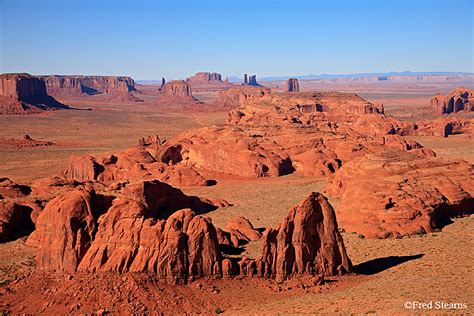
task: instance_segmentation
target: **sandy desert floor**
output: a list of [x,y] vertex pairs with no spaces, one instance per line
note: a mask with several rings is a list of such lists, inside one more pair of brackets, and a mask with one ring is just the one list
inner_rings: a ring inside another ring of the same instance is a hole
[[[210,315],[222,310],[225,314],[271,314],[364,313],[403,314],[416,311],[405,307],[405,302],[438,302],[467,304],[465,309],[443,309],[415,310],[422,313],[429,312],[473,313],[474,306],[474,216],[455,219],[440,232],[398,239],[378,240],[363,239],[353,234],[343,233],[344,242],[357,274],[330,279],[327,284],[308,290],[275,284],[269,281],[239,280],[208,280],[174,288],[164,285],[144,286],[146,293],[128,297],[119,296],[116,301],[112,301],[114,287],[126,278],[144,280],[142,275],[110,276],[110,289],[100,275],[91,280],[89,276],[45,276],[35,270],[34,250],[25,245],[22,239],[0,245],[0,311],[16,314],[47,311],[56,313],[132,312],[140,314],[160,311],[181,313],[192,310]],[[57,145],[41,148],[16,148],[0,147],[0,175],[21,183],[63,171],[70,155],[103,153],[124,149],[136,144],[140,137],[156,134],[165,139],[185,130],[222,123],[227,113],[174,113],[138,105],[134,107],[88,104],[75,104],[82,108],[93,107],[92,111],[58,111],[42,115],[0,117],[2,138],[17,138],[27,134],[36,139],[52,141]],[[209,198],[223,198],[232,203],[232,207],[220,208],[207,214],[217,226],[224,226],[228,220],[238,215],[248,217],[257,228],[276,226],[292,207],[312,191],[324,192],[325,179],[291,175],[283,177],[252,180],[229,179],[220,181],[216,186],[183,189],[184,193]],[[385,101],[388,114],[402,118],[408,110],[415,113],[410,116],[422,117],[431,95],[426,90],[396,94],[392,91],[360,92],[371,101]],[[467,135],[446,137],[414,137],[417,141],[446,158],[463,158],[474,164],[474,142]],[[242,254],[253,258],[260,250],[256,244],[250,242]],[[87,293],[87,283],[96,284],[105,283],[96,296]],[[79,293],[77,297],[67,296],[73,290]],[[330,199],[333,206],[337,207],[338,200]]]

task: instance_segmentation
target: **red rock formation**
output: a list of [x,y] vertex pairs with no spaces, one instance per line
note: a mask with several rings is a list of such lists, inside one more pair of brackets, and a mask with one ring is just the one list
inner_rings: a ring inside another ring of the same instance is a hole
[[250,77],[249,75],[248,84],[251,86],[259,86],[259,84],[257,82],[256,75],[251,75]]
[[463,161],[451,161],[433,157],[422,157],[405,152],[395,151],[386,151],[357,158],[345,164],[328,183],[327,190],[330,194],[336,195],[341,198],[337,210],[338,223],[347,231],[359,233],[369,238],[384,238],[423,232],[430,232],[441,227],[444,221],[454,216],[470,213],[474,210],[474,199],[472,195],[474,191],[474,170],[471,164]]
[[189,84],[182,80],[175,80],[165,84],[163,89],[162,91],[163,95],[168,96],[190,97],[192,97],[192,92],[191,87]]
[[20,148],[43,147],[50,146],[54,145],[54,143],[49,141],[41,141],[33,139],[28,135],[26,135],[19,139],[8,139],[0,138],[0,146],[13,147]]
[[222,81],[222,77],[221,74],[215,72],[209,73],[211,72],[199,72],[195,74],[195,75],[188,78],[187,81],[191,83],[196,82],[203,82],[218,81]]
[[73,96],[78,96],[82,94],[90,95],[104,93],[104,94],[125,93],[131,92],[136,90],[134,80],[129,77],[103,76],[76,76],[78,75],[64,76],[53,75],[51,76],[46,76],[40,77],[45,83],[48,93],[55,95],[62,95],[61,94]]
[[354,122],[363,115],[372,113],[383,114],[383,106],[371,103],[363,99],[356,94],[332,92],[323,92],[319,93],[309,92],[301,92],[299,93],[271,93],[248,99],[241,103],[238,109],[230,112],[228,122],[234,124],[272,124],[276,125],[289,124],[308,125],[317,126],[318,124],[331,122],[338,123]]
[[437,114],[447,114],[459,112],[467,112],[474,111],[474,90],[473,90],[460,87],[453,90],[447,95],[437,94],[430,100],[430,104],[433,110]]
[[[205,204],[201,199],[186,196],[180,191],[158,181],[130,184],[119,196],[99,196],[93,189],[81,188],[67,191],[50,201],[36,221],[36,230],[28,239],[28,244],[38,248],[37,265],[39,269],[55,271],[147,272],[172,283],[183,283],[202,277],[230,277],[237,274],[244,276],[259,276],[283,280],[298,274],[321,275],[333,275],[348,272],[351,268],[341,237],[338,232],[333,210],[322,195],[313,193],[299,205],[291,210],[289,215],[277,230],[268,230],[263,239],[262,257],[254,260],[243,257],[235,267],[229,259],[223,259],[219,247],[224,232],[215,228],[209,219],[196,215],[192,209],[200,211]],[[229,223],[230,234],[240,234],[251,240],[260,238],[260,233],[254,230],[249,221],[243,218],[239,218]]]
[[[262,234],[257,230],[256,230],[248,219],[244,217],[237,217],[228,222],[226,226],[226,231],[230,234],[229,236],[232,244],[237,245],[241,242],[246,242],[259,240]],[[225,240],[226,239],[224,231],[221,238]]]
[[[94,157],[88,155],[84,156],[74,156],[69,159],[69,163],[65,173],[66,178],[73,181],[84,182],[97,180],[104,184],[113,186],[119,182],[125,182],[142,179],[157,179],[176,186],[182,187],[207,186],[215,184],[215,181],[205,179],[200,173],[191,166],[179,165],[170,165],[168,161],[155,159],[151,153],[161,150],[158,135],[142,141],[142,145],[132,148],[114,155],[101,155]],[[149,145],[146,143],[150,141]]]
[[68,107],[60,103],[46,93],[45,85],[39,78],[26,74],[2,74],[0,77],[0,114],[22,114],[36,112],[43,110],[59,109]]
[[215,228],[209,220],[195,215],[188,210],[180,210],[165,220],[157,221],[150,217],[143,205],[129,200],[118,200],[101,220],[96,237],[89,250],[79,265],[78,269],[84,271],[146,272],[154,274],[174,283],[186,282],[198,277],[220,275],[220,255]]
[[235,109],[242,105],[249,99],[255,97],[260,97],[270,93],[269,89],[259,87],[241,86],[221,91],[218,95],[216,103],[216,107],[224,109]]
[[262,238],[263,247],[261,258],[257,259],[257,266],[260,274],[269,277],[273,277],[279,282],[298,274],[322,275],[327,276],[346,273],[351,271],[352,267],[344,246],[343,240],[339,232],[335,214],[333,209],[324,196],[318,193],[312,193],[297,206],[291,209],[287,217],[277,229],[267,229]]
[[209,220],[195,215],[191,210],[182,210],[171,215],[174,211],[188,207],[200,212],[213,206],[195,197],[188,197],[178,190],[158,181],[151,181],[127,185],[120,199],[114,201],[111,208],[108,202],[112,199],[97,195],[92,189],[81,188],[67,191],[49,202],[36,221],[36,231],[28,238],[28,244],[38,247],[38,267],[42,269],[73,272],[77,269],[91,271],[116,271],[121,272],[130,271],[151,272],[178,282],[203,275],[220,274],[218,243],[215,228]]
[[299,92],[299,84],[298,79],[294,78],[289,78],[287,81],[287,91],[290,92]]

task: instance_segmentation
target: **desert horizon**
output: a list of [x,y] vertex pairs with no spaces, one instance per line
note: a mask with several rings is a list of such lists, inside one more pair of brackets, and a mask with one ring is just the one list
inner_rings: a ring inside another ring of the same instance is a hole
[[110,1],[0,0],[0,311],[2,315],[175,315],[472,314],[474,303],[474,72],[472,61],[472,2],[466,0],[444,1],[227,1]]

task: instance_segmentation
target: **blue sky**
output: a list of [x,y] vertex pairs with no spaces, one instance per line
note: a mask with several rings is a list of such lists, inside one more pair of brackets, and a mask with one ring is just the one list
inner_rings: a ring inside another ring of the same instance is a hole
[[259,77],[268,76],[330,73],[335,74],[364,72],[411,71],[456,71],[473,72],[473,0],[385,0],[307,1],[293,0],[283,1],[207,0],[203,1],[87,0],[0,0],[0,72],[28,72],[34,74],[84,74],[131,75],[136,79],[183,78],[197,71],[216,71],[229,76],[255,72]]

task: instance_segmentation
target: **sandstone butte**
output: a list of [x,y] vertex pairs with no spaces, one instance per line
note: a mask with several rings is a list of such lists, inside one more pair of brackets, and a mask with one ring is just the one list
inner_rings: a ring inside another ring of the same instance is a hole
[[40,112],[44,110],[67,109],[67,106],[59,102],[49,95],[47,92],[44,82],[38,78],[27,74],[2,74],[0,77],[0,114],[23,114]]
[[76,97],[95,96],[100,96],[101,100],[106,99],[116,102],[137,102],[142,101],[131,93],[137,91],[134,80],[130,77],[122,76],[93,76],[71,75],[64,76],[58,75],[53,75],[49,76],[40,76],[39,78],[45,82],[47,93],[61,99],[67,99]]
[[300,92],[299,85],[298,79],[294,78],[289,78],[287,81],[287,92]]
[[217,92],[224,91],[230,88],[234,87],[234,85],[226,80],[222,80],[222,75],[218,73],[214,72],[199,72],[192,76],[186,79],[186,81],[191,87],[193,91],[198,92]]
[[433,110],[437,114],[447,114],[461,112],[469,112],[474,111],[474,90],[460,87],[453,89],[448,95],[437,94],[430,100],[430,104]]
[[231,232],[236,230],[245,238],[262,240],[262,255],[255,259],[242,258],[238,263],[221,253],[218,230],[209,219],[197,214],[204,213],[209,206],[207,202],[198,198],[185,196],[180,190],[155,180],[132,183],[113,195],[102,195],[87,185],[65,191],[49,202],[36,220],[36,229],[29,237],[27,243],[38,248],[37,265],[42,270],[70,272],[83,271],[143,272],[156,275],[166,281],[176,283],[185,283],[200,277],[229,278],[236,276],[253,276],[285,280],[296,275],[317,276],[320,281],[322,277],[350,272],[352,268],[337,226],[334,210],[321,194],[313,193],[297,206],[292,209],[277,229],[267,229],[261,238],[246,219],[239,218],[229,224]]
[[192,93],[192,89],[191,85],[187,82],[183,80],[174,80],[164,84],[164,85],[161,89],[161,93],[162,95],[158,101],[158,104],[171,106],[172,105],[178,105],[182,107],[199,105],[201,104],[197,99],[193,97]]

